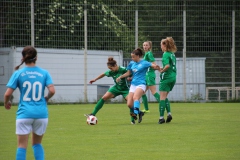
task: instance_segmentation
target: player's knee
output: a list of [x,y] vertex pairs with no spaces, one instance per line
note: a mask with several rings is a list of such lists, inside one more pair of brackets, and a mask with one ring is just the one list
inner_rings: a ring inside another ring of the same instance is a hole
[[114,95],[110,95],[106,96],[105,95],[101,98],[105,101],[108,100],[114,97]]
[[103,95],[102,99],[105,101],[109,99],[108,97],[104,97]]

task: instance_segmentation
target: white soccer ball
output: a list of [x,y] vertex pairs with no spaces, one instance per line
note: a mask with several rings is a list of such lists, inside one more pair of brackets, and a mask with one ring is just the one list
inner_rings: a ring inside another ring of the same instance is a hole
[[87,124],[90,125],[96,125],[98,121],[96,116],[91,115],[87,117]]

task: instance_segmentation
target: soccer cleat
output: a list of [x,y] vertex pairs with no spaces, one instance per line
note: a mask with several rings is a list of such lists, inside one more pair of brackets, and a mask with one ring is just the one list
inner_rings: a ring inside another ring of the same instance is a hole
[[130,113],[130,116],[134,118],[134,120],[137,120],[137,115],[134,113]]
[[146,113],[150,113],[150,110],[144,110],[146,109],[142,110],[142,112]]
[[141,123],[142,119],[143,115],[144,117],[144,112],[140,111],[139,116],[138,123]]
[[133,120],[132,119],[131,124],[135,124],[135,120]]
[[165,123],[165,119],[163,118],[164,119],[159,119],[159,123],[158,121],[159,124]]
[[85,117],[88,117],[94,114],[91,113],[89,114],[84,114]]
[[172,118],[171,114],[170,113],[167,117],[166,123],[167,123],[171,122]]

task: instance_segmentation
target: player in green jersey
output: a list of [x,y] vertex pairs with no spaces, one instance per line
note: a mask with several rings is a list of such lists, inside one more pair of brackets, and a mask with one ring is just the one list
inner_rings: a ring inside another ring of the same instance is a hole
[[[149,67],[148,72],[146,74],[146,81],[147,87],[145,93],[149,88],[152,94],[156,99],[158,102],[159,104],[160,100],[160,96],[158,92],[157,93],[155,84],[156,86],[155,80],[156,76],[155,71],[153,68]],[[147,61],[155,64],[155,59],[151,50],[152,50],[152,42],[150,41],[145,41],[143,44],[143,48],[145,52],[144,57],[143,59]],[[142,98],[144,105],[144,110],[142,110],[142,112],[147,113],[151,112],[150,111],[148,106],[148,102],[146,94],[143,94]]]
[[[110,88],[97,103],[94,109],[91,114],[85,114],[86,117],[90,116],[88,115],[93,115],[95,116],[102,107],[106,101],[110,99],[118,96],[121,95],[127,100],[128,99],[129,87],[127,80],[127,78],[123,78],[120,82],[116,82],[116,79],[120,76],[127,72],[127,70],[125,67],[119,66],[118,66],[116,61],[112,58],[114,57],[109,57],[108,60],[107,65],[109,69],[109,70],[104,73],[100,74],[97,78],[94,79],[89,82],[91,84],[102,78],[106,76],[108,77],[112,77],[115,83],[115,85]],[[134,124],[135,124],[135,122],[133,118],[131,118],[131,123]],[[128,107],[131,108],[132,106]]]
[[160,101],[159,106],[160,118],[158,123],[160,124],[165,123],[164,114],[165,108],[167,109],[168,115],[166,121],[167,123],[171,122],[172,118],[170,106],[170,103],[167,97],[170,91],[172,91],[173,88],[176,82],[176,76],[177,72],[176,63],[176,58],[174,53],[177,51],[177,47],[176,46],[173,38],[171,37],[167,37],[166,39],[162,39],[161,42],[161,48],[164,53],[163,52],[162,61],[163,67],[159,70],[161,74],[160,75],[160,83],[159,87],[160,95]]

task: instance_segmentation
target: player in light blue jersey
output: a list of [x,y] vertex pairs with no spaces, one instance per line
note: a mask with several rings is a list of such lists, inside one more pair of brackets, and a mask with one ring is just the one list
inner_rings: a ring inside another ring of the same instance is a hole
[[[44,159],[44,150],[41,144],[43,136],[46,130],[48,122],[48,114],[47,103],[50,98],[55,94],[55,90],[52,79],[49,73],[45,70],[40,68],[35,65],[37,58],[37,52],[35,48],[30,46],[26,46],[22,52],[22,60],[21,64],[15,67],[15,70],[6,86],[8,87],[5,93],[4,98],[4,105],[6,109],[11,109],[11,104],[10,99],[15,89],[19,87],[20,94],[20,98],[17,112],[16,121],[16,130],[18,145],[16,156],[17,160],[26,160],[26,151],[28,143],[29,134],[32,133],[32,146],[34,153],[35,159],[42,160]],[[44,97],[44,92],[46,86],[48,89],[48,95]],[[19,68],[24,62],[26,65],[24,68],[20,69]]]
[[143,60],[141,59],[144,53],[143,52],[140,48],[138,48],[131,53],[132,60],[135,62],[131,62],[127,68],[128,70],[127,72],[119,77],[118,77],[117,81],[120,81],[121,78],[123,78],[127,77],[132,74],[133,78],[132,78],[127,104],[128,102],[128,106],[132,106],[130,105],[133,104],[132,111],[130,114],[135,120],[137,120],[137,116],[138,114],[139,118],[138,122],[141,123],[144,112],[142,112],[139,110],[140,106],[140,104],[139,100],[144,93],[145,93],[146,87],[146,79],[145,77],[149,67],[151,67],[157,70],[161,69],[160,68],[159,66],[153,63],[147,62],[149,61]]

